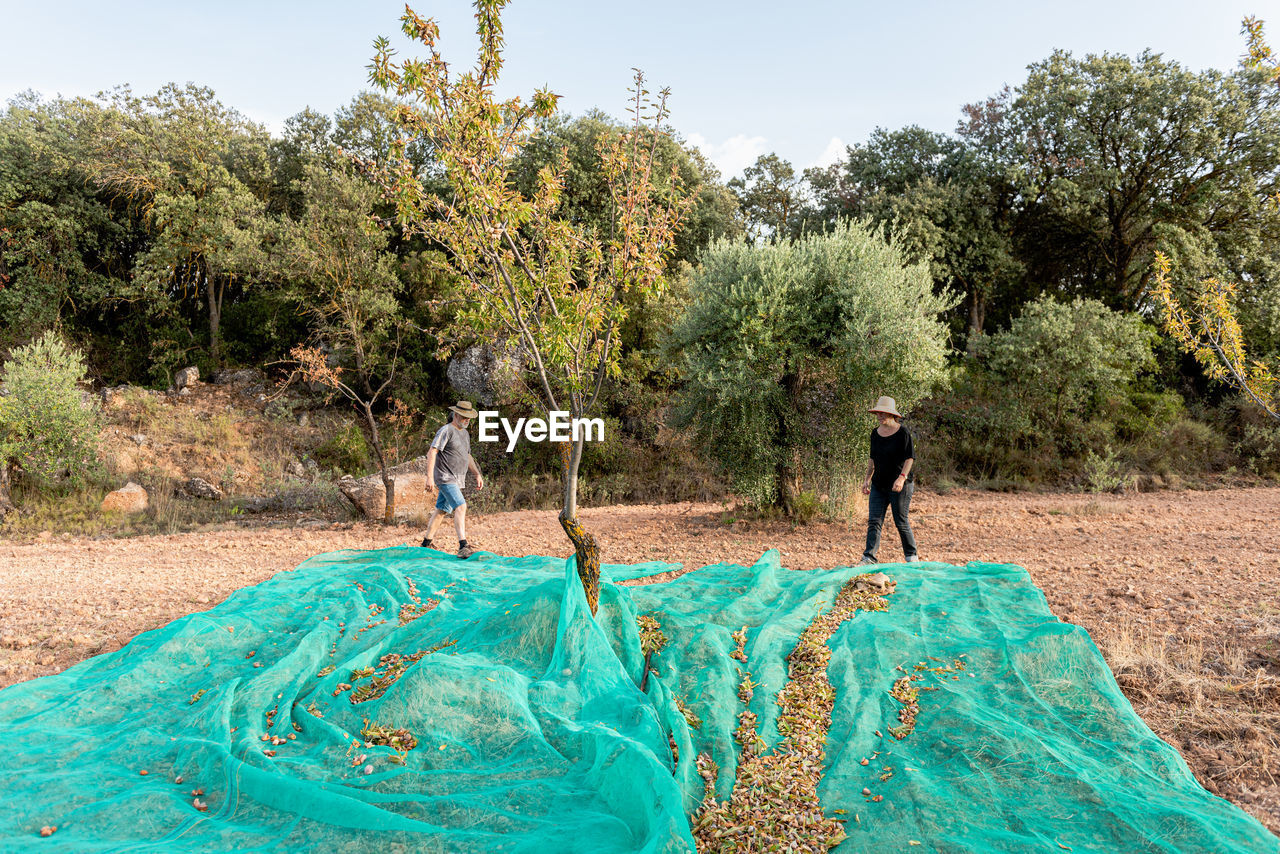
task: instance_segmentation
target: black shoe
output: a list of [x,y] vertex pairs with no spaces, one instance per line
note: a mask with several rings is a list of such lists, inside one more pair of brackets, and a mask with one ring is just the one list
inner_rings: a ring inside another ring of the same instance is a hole
[[424,537],[420,545],[424,548],[432,548],[432,542],[431,538]]

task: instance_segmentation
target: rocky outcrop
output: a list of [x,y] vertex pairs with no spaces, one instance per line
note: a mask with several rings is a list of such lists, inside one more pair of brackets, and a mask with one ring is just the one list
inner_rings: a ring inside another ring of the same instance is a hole
[[263,376],[257,371],[250,369],[243,369],[239,370],[222,370],[214,376],[214,383],[220,385],[245,385],[262,384]]
[[509,390],[517,371],[518,349],[510,346],[503,348],[486,345],[473,345],[449,360],[446,367],[446,374],[451,385],[462,394],[477,401],[484,406],[492,406]]
[[147,509],[149,500],[146,490],[140,485],[130,481],[125,487],[107,494],[102,501],[101,508],[102,512],[114,512],[130,514],[140,513]]
[[174,375],[174,389],[181,390],[195,384],[199,379],[199,368],[192,366],[179,371]]
[[179,486],[178,491],[182,494],[189,497],[208,500],[220,500],[224,497],[222,490],[204,479],[197,477],[190,477]]
[[[426,460],[425,456],[391,468],[388,473],[392,480],[394,512],[394,519],[410,519],[429,515],[436,499],[427,489]],[[386,504],[386,493],[380,472],[360,478],[344,477],[338,483],[339,490],[366,519],[383,520]]]

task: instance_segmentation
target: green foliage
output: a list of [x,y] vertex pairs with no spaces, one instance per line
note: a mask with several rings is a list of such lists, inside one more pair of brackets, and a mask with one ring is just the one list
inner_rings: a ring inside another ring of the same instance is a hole
[[1083,470],[1084,482],[1088,491],[1096,493],[1107,492],[1119,492],[1131,485],[1132,479],[1123,472],[1122,466],[1109,446],[1103,446],[1101,454],[1089,449],[1084,459]]
[[369,470],[371,455],[367,440],[358,425],[353,422],[348,422],[339,430],[311,451],[311,456],[321,467],[360,477]]
[[[567,220],[586,225],[601,235],[608,232],[614,211],[606,172],[602,167],[599,145],[628,131],[628,126],[596,109],[577,117],[556,114],[538,121],[537,130],[515,156],[512,165],[512,180],[524,195],[531,198],[535,193],[542,168],[564,169],[560,214]],[[692,200],[685,222],[675,238],[675,248],[668,260],[669,274],[681,263],[694,263],[700,251],[714,239],[739,236],[741,227],[736,218],[737,204],[732,193],[717,181],[719,176],[713,165],[674,136],[662,135],[655,139],[654,185],[660,192],[670,191],[672,174]]]
[[209,357],[214,364],[221,364],[221,316],[225,298],[234,285],[253,278],[266,262],[262,246],[266,235],[265,198],[270,186],[267,132],[217,101],[212,90],[190,84],[183,88],[171,83],[150,96],[139,97],[126,87],[117,89],[106,102],[91,129],[93,142],[88,168],[97,184],[141,211],[153,239],[135,261],[131,298],[143,301],[156,313],[173,312],[175,299],[194,298],[201,301],[208,317]]
[[300,187],[305,208],[300,220],[282,222],[277,249],[277,274],[289,283],[291,297],[311,319],[312,328],[319,338],[341,349],[365,381],[394,369],[390,362],[396,349],[390,340],[396,334],[401,316],[398,297],[403,289],[394,255],[388,251],[388,234],[372,215],[379,191],[366,180],[343,168],[325,168],[315,163],[304,167]]
[[1169,431],[1183,415],[1183,402],[1175,393],[1150,391],[1136,383],[1155,364],[1151,349],[1156,335],[1138,316],[1111,311],[1097,301],[1076,299],[1068,304],[1045,298],[1029,303],[1006,331],[971,338],[971,356],[954,369],[950,389],[924,406],[918,414],[922,466],[977,480],[1014,480],[1026,482],[1065,482],[1078,472],[1083,481],[1101,489],[1113,489],[1124,481],[1119,467],[1135,465],[1152,470],[1179,467],[1162,460]]
[[1015,252],[1012,218],[1014,190],[995,154],[980,142],[960,139],[913,126],[896,131],[876,130],[865,144],[850,145],[846,161],[827,168],[807,170],[806,176],[815,194],[815,209],[806,215],[806,228],[816,223],[830,224],[841,216],[866,216],[888,228],[901,241],[910,258],[930,261],[937,286],[963,295],[963,316],[952,315],[952,330],[980,333],[994,310],[997,320],[1007,321],[1018,298],[1016,286],[1023,267]]
[[1185,415],[1185,405],[1180,395],[1172,392],[1147,392],[1134,389],[1127,394],[1110,398],[1108,403],[1112,408],[1110,415],[1118,439],[1124,442],[1147,444],[1160,441],[1163,431]]
[[1186,418],[1176,420],[1162,434],[1162,442],[1159,447],[1162,452],[1155,460],[1155,468],[1185,474],[1200,473],[1219,468],[1225,464],[1224,455],[1227,448],[1227,439],[1221,431],[1208,424]]
[[80,311],[91,316],[123,285],[116,272],[126,265],[132,237],[130,218],[112,212],[107,202],[88,185],[82,165],[92,136],[83,132],[85,117],[94,111],[86,102],[43,102],[28,94],[16,97],[0,115],[0,347],[10,347]]
[[805,490],[796,494],[794,498],[794,519],[801,524],[808,524],[821,516],[825,508],[823,500],[815,491]]
[[778,504],[791,513],[803,471],[825,476],[863,461],[868,433],[864,409],[879,394],[892,394],[903,408],[922,398],[943,379],[948,337],[938,316],[954,303],[953,297],[935,295],[927,266],[904,264],[901,248],[864,224],[839,224],[830,234],[810,236],[795,242],[753,246],[722,241],[710,247],[690,282],[691,302],[672,333],[671,346],[677,353],[686,383],[680,396],[678,420],[695,430],[701,450],[730,473],[736,492],[765,507]]
[[1113,312],[1096,300],[1076,299],[1067,304],[1045,297],[1028,304],[1007,331],[975,340],[974,349],[985,368],[995,375],[1034,426],[1047,428],[1058,439],[1066,439],[1069,426],[1092,416],[1111,392],[1121,392],[1143,371],[1154,365],[1152,351],[1153,331],[1137,316]]
[[757,158],[756,162],[744,170],[743,177],[731,179],[726,186],[736,195],[748,227],[748,233],[755,239],[783,239],[789,237],[801,211],[804,200],[802,182],[791,163],[771,153]]
[[1235,444],[1233,450],[1254,473],[1264,475],[1280,473],[1280,427],[1271,423],[1261,424],[1244,424],[1239,441]]
[[0,466],[16,462],[22,468],[23,476],[44,489],[81,487],[99,466],[97,459],[99,415],[96,405],[84,401],[80,385],[87,373],[81,353],[68,347],[57,333],[50,332],[29,344],[14,350],[3,366],[3,381],[7,394],[0,398]]
[[1107,54],[1077,58],[1060,51],[1034,66],[993,130],[1008,140],[1009,150],[1022,152],[1014,167],[1016,181],[1025,196],[1038,201],[1024,224],[1039,247],[1028,261],[1030,274],[1047,281],[1075,279],[1086,296],[1095,296],[1120,309],[1144,306],[1151,283],[1153,252],[1160,245],[1193,277],[1273,279],[1276,272],[1273,244],[1280,232],[1280,212],[1259,206],[1260,200],[1276,192],[1280,163],[1280,91],[1258,70],[1192,72],[1149,51],[1134,59]]

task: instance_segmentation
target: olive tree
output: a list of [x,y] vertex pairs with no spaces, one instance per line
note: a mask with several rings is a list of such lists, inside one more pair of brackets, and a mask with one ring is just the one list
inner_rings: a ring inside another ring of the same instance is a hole
[[906,263],[901,246],[864,222],[837,224],[830,233],[809,236],[796,241],[754,245],[724,240],[711,246],[690,278],[690,304],[672,332],[671,343],[686,377],[678,408],[678,422],[693,428],[701,448],[730,474],[737,492],[760,506],[778,506],[791,515],[807,469],[849,465],[865,451],[869,433],[864,417],[867,407],[880,394],[892,395],[905,408],[926,395],[943,380],[948,346],[947,327],[939,316],[957,303],[955,295],[935,293],[928,265]]
[[3,394],[0,398],[0,516],[13,508],[9,498],[9,470],[18,466],[25,478],[44,488],[81,486],[87,474],[97,467],[99,416],[97,407],[85,400],[79,385],[86,379],[86,368],[82,355],[66,345],[59,333],[50,331],[26,345],[13,350],[2,368]]

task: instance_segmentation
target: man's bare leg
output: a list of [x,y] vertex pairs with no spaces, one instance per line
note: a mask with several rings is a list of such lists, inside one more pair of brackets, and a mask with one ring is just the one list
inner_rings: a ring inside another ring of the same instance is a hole
[[444,518],[444,514],[438,508],[434,508],[428,520],[426,536],[423,541],[423,546],[427,546],[434,538],[437,531]]
[[464,559],[471,556],[474,551],[467,542],[465,526],[466,506],[467,505],[463,504],[454,509],[454,522],[455,528],[459,541],[459,547],[458,556]]
[[455,531],[460,543],[466,541],[465,522],[466,504],[458,506],[453,512]]

